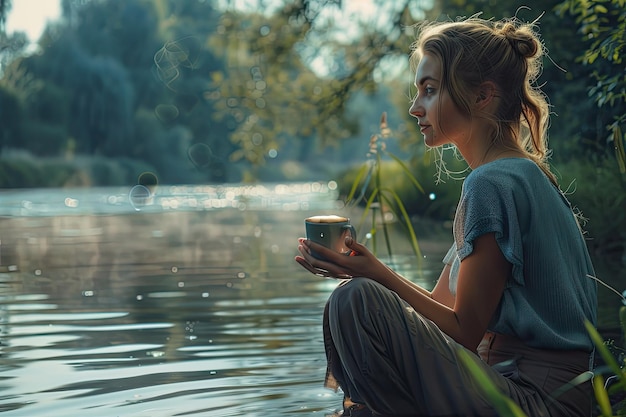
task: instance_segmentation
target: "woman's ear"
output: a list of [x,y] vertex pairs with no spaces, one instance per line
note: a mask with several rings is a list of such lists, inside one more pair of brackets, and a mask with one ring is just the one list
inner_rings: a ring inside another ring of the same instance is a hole
[[479,109],[483,109],[488,105],[493,102],[493,100],[496,96],[496,84],[490,81],[487,81],[482,83],[479,87],[477,91],[476,105]]

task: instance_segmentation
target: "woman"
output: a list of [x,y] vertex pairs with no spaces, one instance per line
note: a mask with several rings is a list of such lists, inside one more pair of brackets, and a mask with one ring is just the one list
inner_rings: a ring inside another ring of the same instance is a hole
[[[391,270],[362,245],[347,237],[346,244],[355,256],[346,257],[301,238],[296,261],[314,274],[347,279],[338,286],[327,302],[324,321],[328,367],[327,386],[341,387],[345,395],[343,415],[422,416],[497,416],[489,400],[459,359],[459,350],[471,351],[471,355],[504,394],[511,398],[528,416],[589,416],[592,408],[591,384],[587,381],[563,390],[568,382],[591,369],[593,346],[583,324],[587,320],[595,324],[597,304],[593,267],[575,215],[548,167],[546,134],[549,109],[545,97],[534,83],[540,72],[543,47],[532,25],[513,20],[495,22],[474,18],[456,22],[432,23],[423,27],[411,57],[417,93],[410,109],[429,147],[454,144],[472,170],[464,183],[454,222],[454,243],[444,260],[445,266],[433,291],[427,291]],[[319,261],[310,255],[312,248],[330,261]]]

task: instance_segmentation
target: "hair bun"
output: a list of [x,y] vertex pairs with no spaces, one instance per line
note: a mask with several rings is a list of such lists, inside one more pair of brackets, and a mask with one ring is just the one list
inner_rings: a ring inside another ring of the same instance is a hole
[[516,53],[525,58],[532,58],[537,56],[541,51],[541,47],[530,26],[526,25],[517,27],[513,22],[506,22],[499,29],[500,33],[506,38]]

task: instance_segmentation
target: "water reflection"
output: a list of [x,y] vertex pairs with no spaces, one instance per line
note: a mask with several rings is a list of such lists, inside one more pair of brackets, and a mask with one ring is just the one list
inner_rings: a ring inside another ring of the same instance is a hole
[[[250,208],[231,207],[198,210],[181,203],[175,211],[162,204],[167,198],[208,199],[207,188],[196,194],[191,189],[169,189],[159,202],[160,210],[135,212],[127,200],[125,212],[109,202],[114,192],[72,194],[79,204],[73,208],[61,203],[67,195],[42,190],[42,198],[28,197],[32,206],[46,209],[0,219],[0,410],[8,416],[206,416],[329,415],[338,408],[342,395],[322,388],[325,366],[321,326],[322,306],[337,282],[309,275],[294,262],[296,238],[303,234],[303,219],[313,214],[337,212],[334,198],[321,199],[319,190],[328,189],[328,184],[271,187],[212,190],[231,202],[246,194]],[[446,245],[437,243],[424,250],[437,266]],[[1,201],[6,213],[27,197],[19,192]],[[396,259],[401,268],[413,268],[409,257]],[[95,200],[107,206],[94,213]],[[415,279],[434,279],[431,272]],[[305,191],[312,192],[309,200],[304,197]]]
[[[322,388],[325,364],[320,322],[325,301],[338,282],[310,275],[295,263],[296,239],[304,233],[303,219],[312,215],[336,213],[359,219],[361,213],[340,211],[328,183],[234,187],[160,187],[156,194],[154,210],[135,211],[123,192],[114,190],[40,191],[4,193],[0,203],[0,237],[0,411],[9,416],[101,416],[227,416],[330,415],[338,408],[342,395]],[[419,274],[408,243],[393,259],[396,269],[411,279],[431,287],[439,272],[441,259],[449,244],[447,235],[441,240],[422,240],[423,270]],[[215,198],[229,201],[224,207],[205,209],[183,202]],[[613,316],[618,310],[610,306],[614,296],[601,306]],[[79,203],[71,207],[63,203],[68,194]],[[243,196],[248,198],[245,210],[238,206]],[[176,206],[164,204],[169,198],[178,201]],[[418,236],[422,236],[427,225],[419,227]]]
[[150,212],[177,211],[200,211],[230,208],[242,210],[277,210],[282,211],[305,210],[322,210],[331,207],[341,208],[343,204],[337,202],[338,191],[336,181],[276,184],[230,185],[192,185],[158,186],[156,177],[146,180],[143,173],[139,180],[139,184],[129,187],[111,188],[80,188],[64,190],[47,189],[33,190],[0,191],[0,215],[31,217],[66,215],[70,214],[79,215],[100,215],[123,214],[136,211]]

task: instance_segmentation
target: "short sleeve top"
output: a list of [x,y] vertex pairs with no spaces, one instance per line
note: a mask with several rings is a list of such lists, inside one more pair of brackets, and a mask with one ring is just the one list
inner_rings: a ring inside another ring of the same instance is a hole
[[443,261],[451,265],[450,290],[455,295],[461,261],[472,253],[474,240],[484,234],[493,233],[504,256],[512,265],[512,276],[508,279],[502,298],[488,327],[489,331],[518,337],[531,347],[551,349],[579,349],[592,351],[593,345],[584,325],[585,319],[596,324],[597,302],[597,284],[592,278],[595,274],[585,241],[568,200],[533,161],[523,158],[503,158],[480,166],[470,173],[464,182],[454,222],[454,244]]

